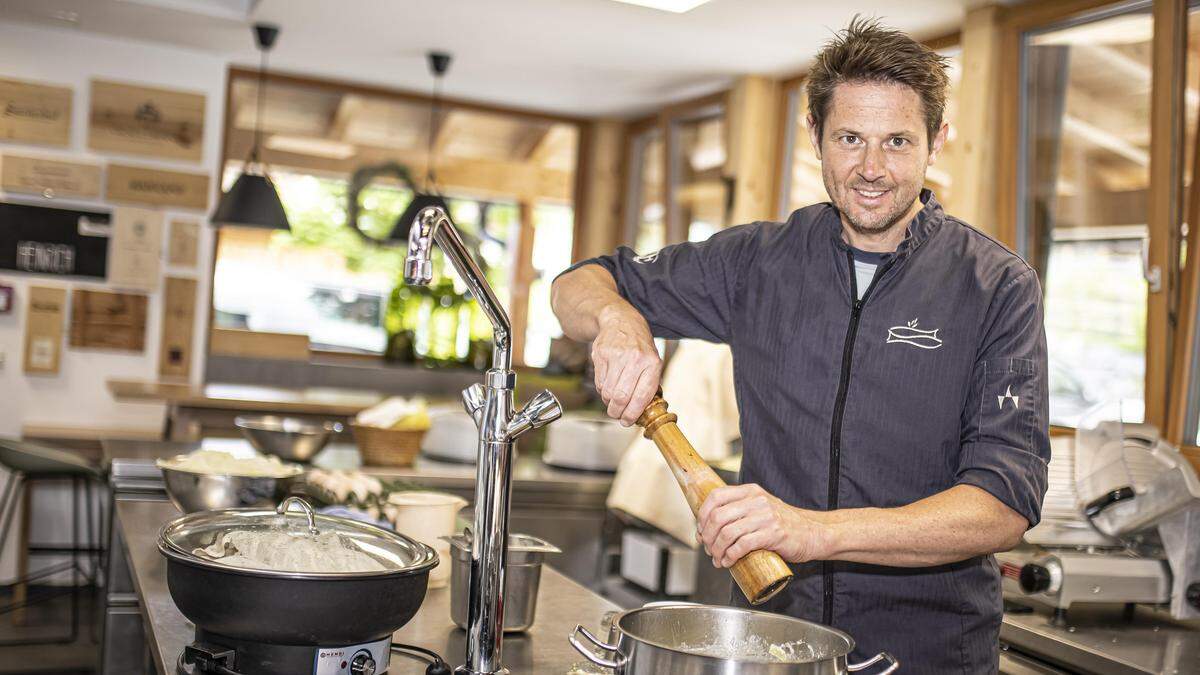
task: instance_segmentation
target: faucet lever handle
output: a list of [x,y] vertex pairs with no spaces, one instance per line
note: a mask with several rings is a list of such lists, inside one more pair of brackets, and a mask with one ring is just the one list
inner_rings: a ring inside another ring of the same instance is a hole
[[512,419],[508,425],[509,436],[514,438],[530,430],[544,426],[558,419],[562,414],[562,407],[556,397],[548,390],[544,390],[532,398],[526,404]]
[[476,383],[463,390],[462,395],[462,399],[465,410],[469,413],[478,427],[480,422],[483,408],[485,403],[485,390],[482,384]]

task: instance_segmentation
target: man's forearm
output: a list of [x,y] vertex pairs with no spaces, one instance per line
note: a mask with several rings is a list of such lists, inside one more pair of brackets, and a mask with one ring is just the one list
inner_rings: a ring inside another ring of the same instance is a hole
[[972,486],[961,485],[902,507],[843,509],[825,512],[806,511],[805,515],[824,525],[822,558],[893,566],[916,567],[946,564],[976,556],[1010,549],[1017,544],[1028,525],[1026,520],[987,492]]
[[552,286],[551,302],[552,308],[561,325],[564,335],[579,342],[592,342],[600,331],[601,322],[607,314],[637,311],[618,294],[616,283],[611,274],[604,268],[598,265],[585,265],[558,278]]

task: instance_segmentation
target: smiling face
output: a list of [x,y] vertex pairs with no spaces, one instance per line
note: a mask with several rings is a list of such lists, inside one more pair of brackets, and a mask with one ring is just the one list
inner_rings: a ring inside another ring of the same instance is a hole
[[830,101],[821,136],[810,118],[809,129],[810,139],[822,164],[822,173],[826,190],[841,214],[843,225],[855,233],[873,239],[887,236],[897,224],[906,224],[921,208],[918,196],[923,186],[927,167],[934,162],[945,141],[947,126],[944,122],[930,142],[926,128],[921,99],[911,87],[894,83],[859,82],[837,84]]

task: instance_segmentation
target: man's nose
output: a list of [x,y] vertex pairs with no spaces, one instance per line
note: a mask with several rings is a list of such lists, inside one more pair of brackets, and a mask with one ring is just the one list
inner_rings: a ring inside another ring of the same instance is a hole
[[858,172],[865,181],[873,182],[885,176],[884,161],[882,148],[871,144],[867,144],[859,168]]

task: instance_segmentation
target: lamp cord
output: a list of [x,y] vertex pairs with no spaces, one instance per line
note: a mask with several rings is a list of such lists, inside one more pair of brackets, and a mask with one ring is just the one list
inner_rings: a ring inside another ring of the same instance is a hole
[[440,104],[442,77],[435,74],[433,94],[431,101],[429,127],[427,143],[426,172],[425,189],[427,193],[436,194],[435,161],[435,139],[439,135],[436,124],[440,111]]
[[259,150],[261,139],[262,120],[265,104],[266,82],[266,73],[268,61],[268,49],[262,47],[258,83],[258,99],[256,107],[256,120],[253,146],[250,155],[250,163],[258,163],[259,159]]

